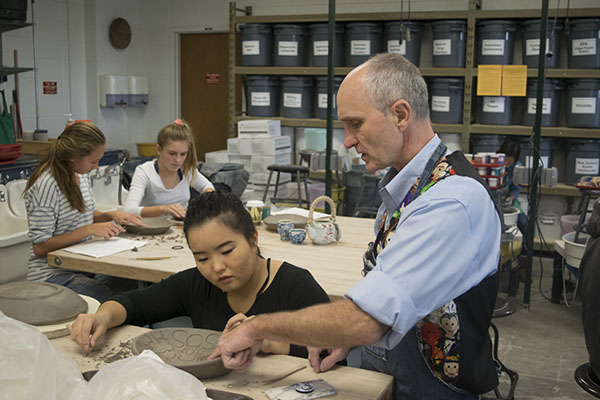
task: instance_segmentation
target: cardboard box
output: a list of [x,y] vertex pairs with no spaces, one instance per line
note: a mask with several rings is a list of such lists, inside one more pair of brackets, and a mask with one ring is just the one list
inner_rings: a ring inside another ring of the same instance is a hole
[[231,163],[242,164],[247,171],[251,171],[251,156],[239,155],[229,155],[228,158],[228,162]]
[[291,153],[284,153],[280,154],[271,156],[266,156],[256,155],[252,156],[250,172],[268,172],[267,167],[274,164],[291,164]]
[[227,155],[227,150],[220,150],[216,151],[210,152],[205,153],[205,159],[206,163],[226,163],[230,162],[228,154]]
[[281,120],[245,120],[243,121],[238,121],[238,137],[272,137],[281,136]]
[[228,155],[240,155],[240,149],[239,138],[228,138],[227,141],[227,151]]
[[291,153],[291,138],[288,136],[278,136],[280,137],[266,138],[252,138],[252,153],[258,155],[275,155],[287,153]]

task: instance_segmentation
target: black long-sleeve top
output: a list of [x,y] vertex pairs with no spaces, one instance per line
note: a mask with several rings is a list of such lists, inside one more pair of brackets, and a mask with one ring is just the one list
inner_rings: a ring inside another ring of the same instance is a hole
[[[197,268],[189,268],[150,286],[113,296],[108,300],[114,300],[123,305],[127,313],[126,323],[141,326],[181,316],[189,316],[194,327],[222,331],[225,327],[228,320],[236,314],[229,305],[226,294],[203,277]],[[329,302],[329,297],[308,271],[288,263],[284,262],[279,269],[272,282],[265,291],[258,295],[254,303],[246,313],[247,316],[280,311],[295,310],[319,303]],[[307,357],[307,352],[305,347],[291,344],[289,355]]]

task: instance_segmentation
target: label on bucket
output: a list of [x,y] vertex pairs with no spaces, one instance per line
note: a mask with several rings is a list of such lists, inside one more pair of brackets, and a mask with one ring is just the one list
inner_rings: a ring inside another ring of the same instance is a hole
[[483,98],[483,112],[498,113],[505,113],[505,97],[487,97],[487,96]]
[[[551,112],[551,105],[552,99],[550,98],[543,98],[542,110],[542,114],[550,114]],[[536,112],[536,98],[528,98],[528,105],[527,109],[528,114],[535,114]]]
[[300,93],[285,93],[284,91],[283,96],[283,106],[289,108],[301,108],[302,104],[302,94]]
[[[539,37],[538,39],[530,39],[526,40],[526,56],[530,56],[539,55],[540,41]],[[550,45],[549,38],[547,38],[546,41],[546,51],[548,51]]]
[[596,47],[596,43],[597,43],[596,39],[592,37],[588,39],[576,39],[572,40],[572,56],[585,56],[596,55],[597,50]]
[[585,97],[572,97],[571,114],[596,114],[596,98],[594,97],[589,98]]
[[[547,156],[540,156],[540,159],[542,167],[549,167],[549,157]],[[529,156],[526,156],[526,160],[525,158],[526,163],[525,167],[528,168],[532,168],[533,166],[533,157]]]
[[370,55],[371,51],[371,41],[369,40],[352,40],[351,43],[351,55]]
[[600,159],[596,158],[595,159],[585,158],[576,158],[575,163],[575,174],[592,175],[598,175],[600,163]]
[[256,40],[252,40],[254,41],[243,41],[242,44],[242,55],[259,55],[260,53],[260,41]]
[[313,44],[313,55],[316,56],[327,56],[328,54],[328,41],[314,41]]
[[278,55],[281,56],[297,56],[298,54],[298,42],[292,41],[280,41],[278,45]]
[[270,92],[251,92],[251,105],[254,106],[270,106]]
[[439,39],[433,41],[433,54],[434,56],[443,55],[451,55],[451,39]]
[[402,55],[406,55],[406,40],[402,40],[401,44],[399,40],[388,40],[387,45],[388,54],[389,53],[394,53]]
[[441,112],[449,112],[450,110],[450,97],[448,96],[432,96],[432,105],[431,107],[432,111]]
[[[321,93],[319,94],[318,95],[318,108],[322,108],[326,109],[327,107],[327,101],[328,95],[326,94]],[[336,94],[333,94],[333,102],[335,108],[336,98]]]
[[489,55],[493,56],[495,55],[500,56],[504,55],[504,51],[505,41],[502,39],[483,39],[482,42],[482,50],[481,55]]

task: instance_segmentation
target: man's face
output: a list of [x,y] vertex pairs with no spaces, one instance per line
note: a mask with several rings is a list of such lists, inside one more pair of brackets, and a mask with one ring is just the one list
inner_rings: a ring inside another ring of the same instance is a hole
[[395,116],[390,112],[385,115],[376,109],[365,92],[362,81],[363,70],[359,70],[345,79],[339,89],[337,98],[338,106],[338,118],[343,122],[345,130],[345,139],[344,144],[346,148],[354,147],[366,164],[366,170],[372,173],[380,169],[395,165],[401,153],[403,141],[403,135],[398,129]]

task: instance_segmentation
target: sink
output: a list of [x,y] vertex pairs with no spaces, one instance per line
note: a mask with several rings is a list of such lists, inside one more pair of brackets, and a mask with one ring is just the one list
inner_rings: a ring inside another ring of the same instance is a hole
[[27,273],[27,264],[30,252],[30,245],[28,235],[28,226],[26,217],[24,218],[16,216],[10,208],[8,199],[12,193],[7,194],[7,189],[5,185],[0,185],[0,191],[5,193],[5,201],[0,201],[0,219],[2,222],[0,225],[0,251],[2,255],[2,266],[0,269],[0,284],[3,283],[21,280],[25,280]]

